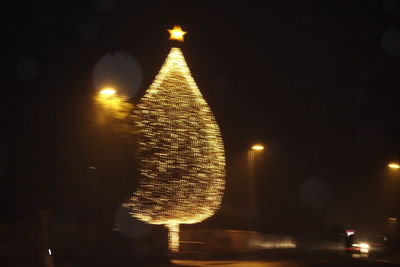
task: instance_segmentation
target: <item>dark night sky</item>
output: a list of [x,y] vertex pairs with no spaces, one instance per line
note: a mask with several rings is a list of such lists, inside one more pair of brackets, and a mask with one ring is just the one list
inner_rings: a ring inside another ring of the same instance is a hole
[[214,112],[221,129],[227,153],[227,188],[222,209],[213,221],[222,225],[239,214],[246,196],[242,189],[246,186],[245,157],[250,144],[257,141],[266,144],[266,150],[257,158],[256,171],[261,229],[283,231],[296,221],[312,228],[316,224],[357,224],[365,218],[376,220],[400,214],[393,212],[399,206],[387,205],[387,187],[400,189],[399,183],[388,185],[391,178],[385,165],[392,160],[400,160],[399,101],[398,97],[400,56],[400,1],[274,1],[263,6],[249,1],[216,3],[202,1],[197,3],[166,1],[161,4],[152,1],[92,0],[74,4],[67,1],[37,1],[21,4],[9,2],[4,9],[3,54],[3,118],[0,193],[3,220],[31,220],[40,208],[50,208],[62,214],[76,211],[75,207],[86,200],[91,184],[87,180],[87,165],[108,162],[103,172],[104,180],[113,182],[115,192],[133,185],[126,173],[113,170],[113,166],[131,165],[128,148],[111,133],[98,133],[90,124],[90,99],[94,92],[92,73],[97,62],[107,53],[124,52],[136,58],[144,72],[140,92],[147,89],[165,58],[171,45],[166,29],[178,24],[188,31],[183,51],[196,82]]

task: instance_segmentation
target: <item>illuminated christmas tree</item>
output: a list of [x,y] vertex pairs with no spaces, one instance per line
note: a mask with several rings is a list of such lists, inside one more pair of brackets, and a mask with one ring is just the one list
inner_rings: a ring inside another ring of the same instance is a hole
[[[136,155],[139,162],[139,170],[141,177],[137,190],[125,205],[130,208],[132,216],[147,223],[165,225],[169,230],[169,246],[172,251],[179,251],[179,224],[191,224],[200,222],[214,214],[221,204],[225,183],[225,162],[224,147],[219,128],[209,107],[193,79],[180,48],[173,47],[157,76],[133,112],[138,134],[138,147]],[[176,25],[171,31],[171,39],[182,41],[185,33]]]

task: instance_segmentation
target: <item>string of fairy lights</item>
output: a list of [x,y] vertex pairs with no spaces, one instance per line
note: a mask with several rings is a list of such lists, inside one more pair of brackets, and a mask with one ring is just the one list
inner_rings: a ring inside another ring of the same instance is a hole
[[161,69],[153,82],[134,110],[133,115],[137,130],[138,142],[136,157],[139,163],[139,171],[142,176],[137,189],[125,205],[130,208],[132,216],[142,221],[153,224],[163,224],[169,228],[169,243],[171,251],[177,251],[179,247],[179,224],[190,224],[200,222],[214,214],[220,205],[225,185],[225,154],[220,131],[211,110],[203,97],[192,76],[180,48],[173,47],[169,53]]

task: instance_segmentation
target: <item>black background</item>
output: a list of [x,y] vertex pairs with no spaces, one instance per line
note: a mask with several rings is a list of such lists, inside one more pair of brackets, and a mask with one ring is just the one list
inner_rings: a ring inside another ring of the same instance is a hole
[[[139,95],[145,91],[155,77],[171,46],[166,29],[178,23],[187,33],[183,51],[196,82],[213,111],[222,131],[227,157],[227,187],[221,210],[207,223],[227,228],[246,227],[247,221],[242,212],[246,201],[246,154],[252,143],[261,142],[267,149],[256,156],[256,192],[259,210],[257,228],[264,231],[300,233],[334,224],[376,226],[389,217],[398,216],[400,182],[387,168],[387,162],[399,160],[399,100],[400,4],[396,1],[278,1],[261,4],[256,2],[208,1],[195,2],[183,1],[106,1],[94,0],[77,3],[62,1],[7,2],[3,10],[3,49],[2,118],[0,200],[2,221],[36,220],[38,209],[51,209],[59,221],[87,220],[95,215],[94,207],[115,206],[134,189],[133,161],[129,145],[111,131],[96,128],[91,121],[90,101],[95,93],[92,78],[93,67],[106,54],[122,51],[134,56],[141,65],[144,77]],[[97,166],[98,174],[94,175],[87,166]],[[305,189],[309,180],[320,186]]]

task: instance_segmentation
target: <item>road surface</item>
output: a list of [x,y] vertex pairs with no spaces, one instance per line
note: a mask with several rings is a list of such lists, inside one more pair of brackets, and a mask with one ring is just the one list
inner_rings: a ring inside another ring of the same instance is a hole
[[171,260],[171,262],[174,266],[194,267],[208,266],[219,267],[266,267],[297,266],[328,266],[326,267],[335,266],[400,266],[400,262],[398,262],[382,258],[353,258],[347,255],[337,255],[335,256],[315,257],[296,259],[282,260],[284,259],[278,260],[274,259],[272,260],[265,259],[261,260],[199,260],[179,259]]

